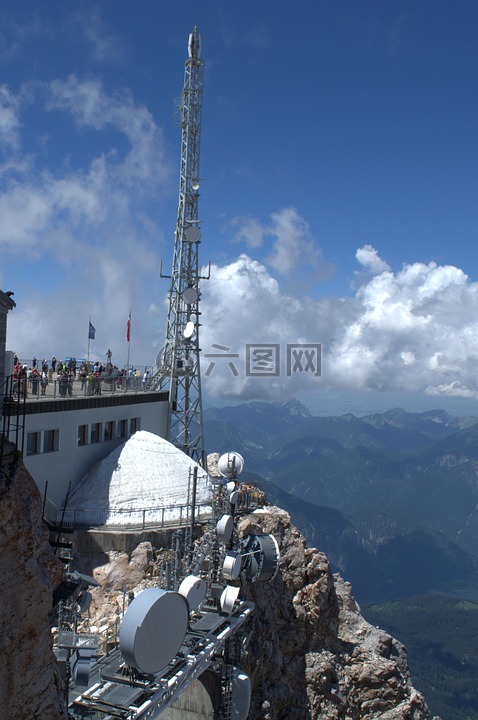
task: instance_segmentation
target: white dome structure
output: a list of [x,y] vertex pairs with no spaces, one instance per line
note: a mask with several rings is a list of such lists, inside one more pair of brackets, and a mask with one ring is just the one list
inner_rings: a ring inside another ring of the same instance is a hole
[[68,501],[67,516],[74,514],[78,521],[94,522],[94,515],[98,516],[100,525],[136,525],[144,519],[149,523],[175,520],[186,516],[189,488],[192,484],[193,467],[198,466],[196,504],[204,504],[211,500],[212,492],[206,471],[189,457],[165,439],[147,431],[139,431],[91,469],[73,490]]

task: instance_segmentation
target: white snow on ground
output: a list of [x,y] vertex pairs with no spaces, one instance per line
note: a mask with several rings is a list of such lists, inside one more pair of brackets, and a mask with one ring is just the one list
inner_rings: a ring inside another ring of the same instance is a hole
[[[180,450],[164,439],[150,432],[139,431],[92,468],[74,489],[68,502],[67,520],[74,510],[77,520],[82,512],[86,521],[89,512],[93,523],[95,513],[100,517],[99,524],[122,525],[136,525],[144,520],[149,523],[173,520],[186,516],[186,507],[192,487],[192,473],[196,463]],[[204,504],[212,499],[212,487],[204,470],[198,465],[198,474],[196,504]]]

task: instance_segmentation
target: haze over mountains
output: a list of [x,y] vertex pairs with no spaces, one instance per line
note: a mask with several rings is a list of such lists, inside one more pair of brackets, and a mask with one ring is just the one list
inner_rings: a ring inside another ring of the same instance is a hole
[[253,402],[243,405],[206,410],[205,431],[208,450],[221,452],[233,449],[244,454],[247,472],[256,475],[255,481],[263,486],[271,500],[288,510],[309,541],[327,553],[333,565],[351,582],[359,603],[376,602],[428,592],[442,592],[478,599],[478,417],[453,418],[441,410],[413,413],[398,409],[359,418],[349,414],[338,417],[314,417],[300,402],[291,401],[281,404]]

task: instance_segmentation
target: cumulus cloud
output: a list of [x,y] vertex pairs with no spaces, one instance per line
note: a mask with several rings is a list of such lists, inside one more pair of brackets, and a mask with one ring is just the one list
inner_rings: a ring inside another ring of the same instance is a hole
[[356,258],[359,263],[373,275],[382,273],[390,270],[388,265],[378,254],[377,250],[368,244],[356,250]]
[[124,49],[122,41],[119,36],[113,34],[101,16],[98,8],[88,7],[83,7],[81,12],[76,15],[75,29],[80,28],[86,41],[90,47],[92,57],[97,61],[102,62],[106,61],[117,62],[124,60]]
[[[82,80],[71,74],[66,81],[60,80],[53,81],[49,88],[48,108],[65,110],[71,113],[79,127],[100,130],[107,128],[115,129],[124,134],[130,144],[130,149],[119,166],[123,182],[140,181],[149,181],[156,187],[154,179],[165,180],[164,145],[162,132],[155,122],[153,117],[147,108],[136,103],[127,90],[113,94],[106,93],[98,79]],[[114,156],[112,152],[109,157],[112,165]],[[115,173],[119,170],[115,165]]]
[[286,274],[295,267],[302,255],[306,256],[309,261],[314,259],[314,246],[308,224],[300,216],[295,208],[287,208],[271,215],[272,223],[270,231],[274,238],[273,248],[268,260],[269,264],[277,271],[282,274]]
[[274,271],[284,275],[288,274],[300,265],[310,266],[317,270],[323,263],[322,254],[313,237],[308,223],[292,206],[270,214],[270,223],[266,225],[256,218],[247,216],[237,217],[230,221],[230,226],[235,229],[234,240],[244,242],[250,248],[257,248],[268,242],[268,255],[265,261]]
[[[460,268],[413,262],[394,273],[371,246],[366,246],[357,252],[357,259],[373,268],[375,274],[349,298],[301,299],[282,294],[278,283],[266,266],[244,254],[227,266],[213,268],[211,280],[204,288],[203,319],[203,348],[218,344],[237,354],[237,377],[233,376],[227,363],[218,357],[203,386],[214,396],[236,398],[263,397],[274,398],[292,395],[302,390],[318,391],[322,388],[361,390],[398,390],[420,392],[432,395],[478,398],[476,367],[478,356],[478,322],[476,316],[478,284],[472,283]],[[279,377],[247,377],[247,345],[262,344],[280,345],[281,372]],[[322,377],[318,378],[302,364],[302,370],[287,374],[288,346],[300,343],[312,346],[322,343]]]
[[[113,145],[99,156],[92,158],[86,168],[68,168],[60,175],[55,175],[45,169],[16,164],[7,184],[0,190],[0,243],[23,250],[25,242],[34,247],[44,235],[51,235],[66,218],[71,228],[81,235],[81,228],[94,222],[105,229],[114,227],[120,217],[123,224],[128,210],[133,205],[138,214],[145,195],[153,197],[168,180],[170,169],[165,159],[163,135],[146,107],[137,104],[127,92],[109,95],[98,80],[82,81],[71,75],[66,81],[53,81],[48,88],[49,99],[47,105],[48,111],[59,110],[67,112],[80,127],[98,131],[107,127],[120,133],[128,142],[126,151]],[[14,112],[19,102],[4,88],[0,96],[0,137],[9,138],[10,145],[18,144],[16,136],[20,122]],[[80,239],[88,245],[95,239],[90,235]],[[6,163],[12,169],[11,158]],[[133,185],[136,192],[130,193]]]
[[0,148],[6,148],[8,150],[16,149],[19,144],[19,119],[18,115],[19,105],[19,100],[14,96],[6,85],[0,85]]
[[[125,318],[133,302],[147,306],[147,291],[158,279],[161,232],[151,211],[151,202],[158,209],[158,198],[169,191],[170,167],[166,159],[162,132],[145,106],[139,103],[126,91],[107,92],[100,81],[94,79],[82,80],[71,74],[66,80],[57,80],[47,85],[28,85],[28,102],[37,108],[47,95],[46,110],[54,125],[61,121],[62,131],[89,133],[93,138],[102,132],[100,143],[94,139],[91,145],[97,152],[82,153],[75,162],[68,158],[62,164],[40,164],[44,153],[48,159],[48,138],[40,156],[27,156],[21,146],[21,102],[6,89],[0,99],[0,135],[16,138],[0,167],[0,245],[3,251],[4,273],[12,285],[7,267],[31,273],[48,279],[44,285],[33,283],[20,298],[9,325],[9,342],[17,352],[27,357],[32,344],[43,345],[46,335],[56,354],[78,352],[78,330],[75,322],[65,321],[71,315],[73,298],[75,316],[88,318],[89,313],[101,319],[103,342],[114,349],[123,347]],[[157,330],[157,322],[148,324],[148,314],[134,317],[138,353],[142,350],[142,362],[148,362],[151,352],[151,338]],[[44,332],[45,323],[50,325],[49,333]]]
[[229,223],[232,228],[236,227],[238,228],[234,235],[233,240],[237,242],[243,242],[250,248],[260,247],[262,244],[267,231],[260,221],[255,218],[249,217],[236,217]]

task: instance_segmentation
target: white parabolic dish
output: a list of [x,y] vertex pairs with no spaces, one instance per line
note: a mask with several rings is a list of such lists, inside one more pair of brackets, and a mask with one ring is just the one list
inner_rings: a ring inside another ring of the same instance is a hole
[[217,467],[221,475],[226,478],[231,478],[238,475],[242,472],[244,465],[244,459],[238,452],[227,452],[219,457]]
[[130,665],[149,675],[160,671],[174,658],[182,644],[188,625],[189,612],[186,599],[178,593],[157,588],[149,588],[138,594],[127,610],[120,628],[120,648],[125,661]]
[[182,581],[178,589],[179,594],[186,598],[190,610],[192,611],[198,608],[203,601],[205,597],[207,589],[207,585],[205,580],[199,577],[192,575],[188,575]]

